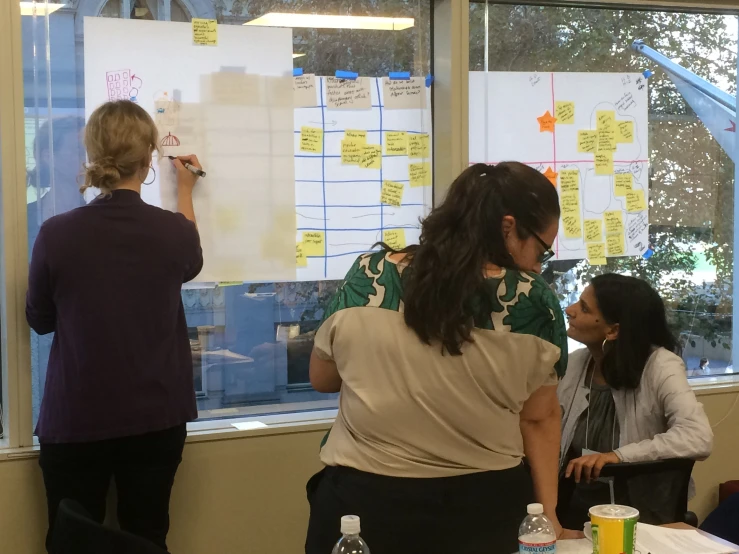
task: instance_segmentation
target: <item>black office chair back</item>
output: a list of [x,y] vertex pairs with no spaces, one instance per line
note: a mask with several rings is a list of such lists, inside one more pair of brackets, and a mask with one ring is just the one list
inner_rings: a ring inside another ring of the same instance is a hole
[[695,462],[688,459],[670,459],[661,461],[647,462],[611,464],[605,466],[601,472],[601,477],[613,479],[615,499],[616,503],[631,506],[640,510],[640,522],[658,525],[680,522],[695,523],[694,518],[687,508],[691,473]]
[[109,528],[94,521],[82,506],[74,500],[65,499],[60,504],[53,532],[51,553],[56,554],[167,554],[167,552],[141,537],[122,531]]

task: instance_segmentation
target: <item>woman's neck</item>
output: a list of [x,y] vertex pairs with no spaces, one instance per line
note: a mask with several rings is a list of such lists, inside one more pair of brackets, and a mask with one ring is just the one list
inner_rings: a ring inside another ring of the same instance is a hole
[[593,382],[597,384],[606,384],[606,382],[602,372],[602,364],[604,357],[603,349],[601,344],[596,345],[588,345],[587,347],[591,356],[590,370],[591,368],[593,372]]
[[142,184],[140,180],[135,176],[128,178],[120,181],[116,187],[112,190],[129,190],[137,192],[139,194],[141,194],[141,190]]

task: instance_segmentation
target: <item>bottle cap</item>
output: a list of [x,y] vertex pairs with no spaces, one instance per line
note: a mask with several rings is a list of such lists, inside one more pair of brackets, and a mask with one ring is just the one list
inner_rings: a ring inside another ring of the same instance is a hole
[[359,516],[353,515],[346,515],[341,518],[341,533],[345,535],[355,535],[360,533],[360,520]]
[[527,506],[527,510],[528,514],[533,515],[543,514],[543,505],[540,503],[532,503]]

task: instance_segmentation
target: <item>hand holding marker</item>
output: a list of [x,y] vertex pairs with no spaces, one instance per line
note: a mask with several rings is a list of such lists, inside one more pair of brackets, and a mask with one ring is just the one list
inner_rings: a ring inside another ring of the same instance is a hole
[[[197,176],[203,178],[206,176],[206,172],[194,166],[187,162],[182,161],[183,166],[192,173]],[[171,161],[179,158],[174,156],[167,156]]]

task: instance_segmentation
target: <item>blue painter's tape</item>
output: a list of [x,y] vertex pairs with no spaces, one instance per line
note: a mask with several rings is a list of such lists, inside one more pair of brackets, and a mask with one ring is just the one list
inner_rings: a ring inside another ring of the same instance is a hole
[[643,256],[643,258],[648,260],[650,258],[654,255],[654,251],[652,248],[648,248],[644,253],[642,256]]
[[358,73],[352,72],[350,71],[336,70],[335,75],[336,78],[344,79],[355,80],[358,78]]
[[427,88],[430,87],[434,80],[434,77],[430,74],[426,75],[425,84]]
[[654,73],[650,70],[648,69],[644,71],[643,72],[643,76],[647,79],[649,79],[653,74]]
[[293,71],[293,76],[295,77],[304,75],[303,74],[303,68],[294,68]]
[[392,80],[410,80],[411,74],[410,76],[410,72],[389,72],[388,76]]

